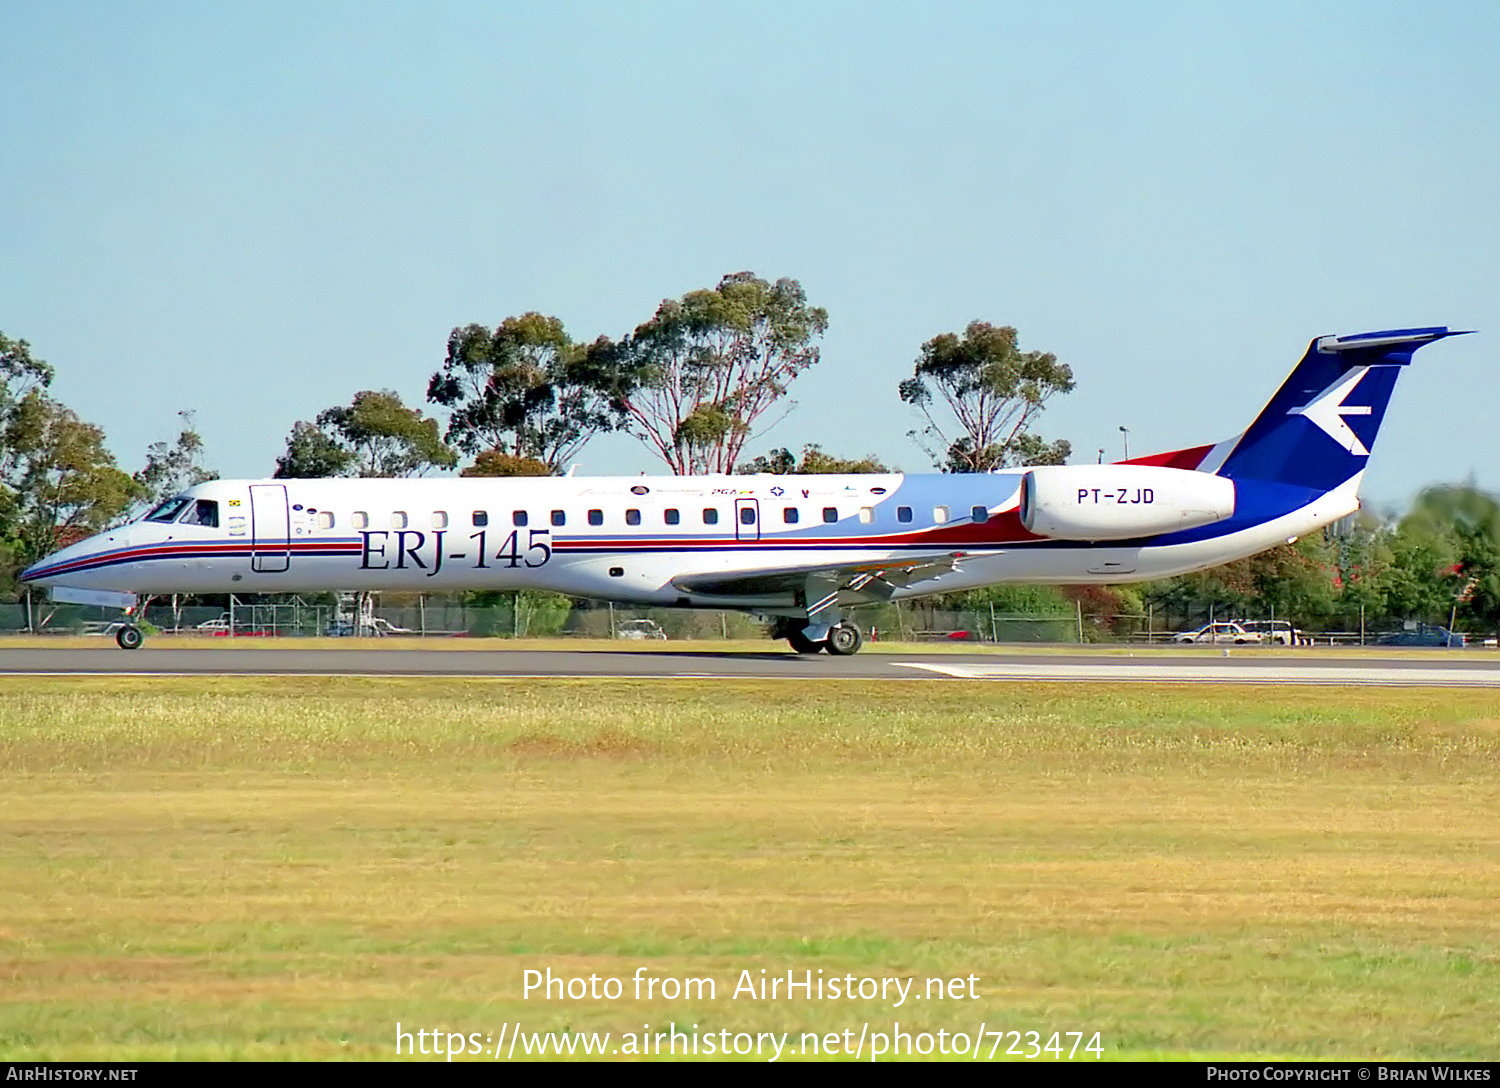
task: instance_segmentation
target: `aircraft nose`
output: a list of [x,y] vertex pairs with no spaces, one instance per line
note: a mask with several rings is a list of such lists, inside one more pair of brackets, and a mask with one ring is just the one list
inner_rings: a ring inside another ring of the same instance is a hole
[[62,571],[75,561],[88,556],[98,549],[93,539],[71,544],[57,551],[22,570],[17,576],[21,584],[44,585],[54,582],[58,573]]

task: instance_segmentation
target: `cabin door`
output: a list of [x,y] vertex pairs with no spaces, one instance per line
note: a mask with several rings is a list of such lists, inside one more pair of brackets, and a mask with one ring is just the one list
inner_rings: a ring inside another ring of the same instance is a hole
[[251,569],[256,572],[267,573],[283,572],[289,570],[289,513],[285,485],[250,485],[252,535]]
[[756,498],[740,498],[735,500],[735,525],[736,539],[744,541],[759,541],[761,534],[759,504]]

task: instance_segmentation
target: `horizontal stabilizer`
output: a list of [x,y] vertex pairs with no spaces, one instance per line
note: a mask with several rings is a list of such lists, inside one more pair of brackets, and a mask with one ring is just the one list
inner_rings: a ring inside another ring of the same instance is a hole
[[[1472,334],[1472,330],[1458,331],[1442,327],[1420,329],[1396,330],[1349,335],[1341,337],[1325,336],[1313,342],[1316,351],[1327,353],[1383,350],[1392,347],[1409,345],[1412,349],[1451,336]],[[1391,360],[1405,363],[1410,361],[1409,351],[1404,358]]]

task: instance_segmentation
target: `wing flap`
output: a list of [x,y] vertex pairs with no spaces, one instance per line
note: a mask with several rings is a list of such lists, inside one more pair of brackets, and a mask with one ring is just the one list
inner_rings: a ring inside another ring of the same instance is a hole
[[723,571],[684,575],[672,581],[676,588],[692,595],[737,597],[803,592],[811,578],[834,585],[841,590],[850,590],[867,595],[872,600],[889,599],[894,591],[956,571],[967,553],[946,552],[934,554],[833,565],[813,564],[769,570]]

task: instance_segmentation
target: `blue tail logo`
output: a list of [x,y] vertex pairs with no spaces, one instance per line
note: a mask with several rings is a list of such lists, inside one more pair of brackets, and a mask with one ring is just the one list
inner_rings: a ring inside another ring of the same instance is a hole
[[1360,381],[1371,371],[1369,366],[1353,369],[1305,406],[1292,409],[1289,414],[1302,416],[1320,428],[1346,451],[1357,456],[1369,456],[1370,450],[1346,421],[1345,416],[1369,416],[1373,414],[1373,405],[1346,403]]
[[1328,492],[1364,470],[1399,374],[1422,346],[1460,333],[1441,327],[1380,331],[1341,337],[1322,337],[1313,341],[1298,366],[1231,450],[1217,473],[1239,480],[1275,482],[1316,492]]

